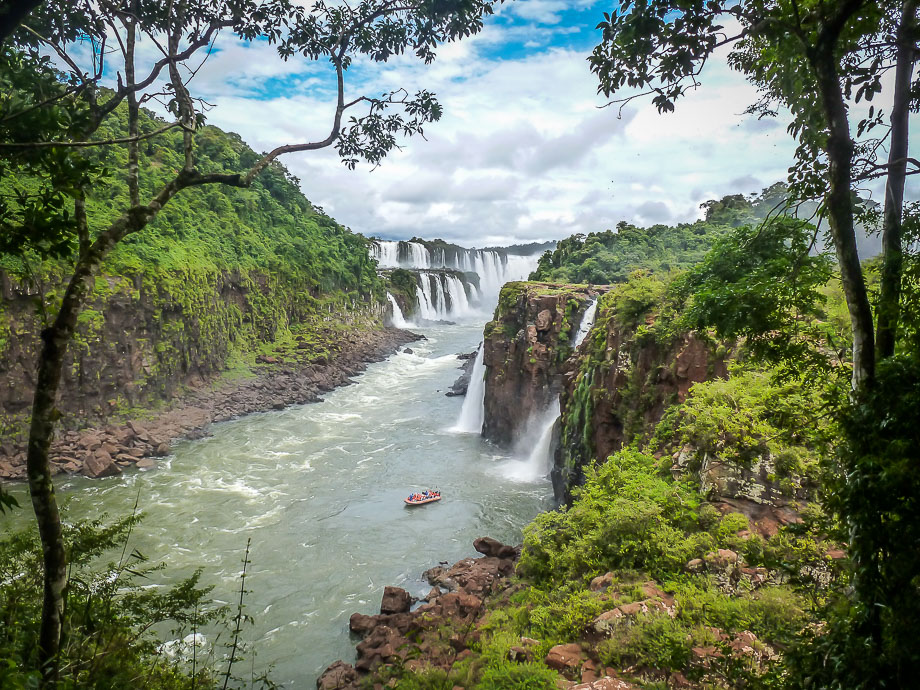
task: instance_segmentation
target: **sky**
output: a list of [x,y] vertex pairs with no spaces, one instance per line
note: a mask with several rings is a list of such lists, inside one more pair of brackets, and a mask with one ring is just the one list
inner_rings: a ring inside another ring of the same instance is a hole
[[[332,149],[287,155],[280,160],[299,178],[306,197],[353,231],[388,239],[436,238],[476,247],[561,239],[572,234],[607,230],[624,221],[640,225],[694,221],[701,216],[700,203],[729,194],[751,194],[785,178],[796,147],[783,118],[758,120],[742,111],[756,99],[755,89],[726,65],[725,53],[714,56],[699,79],[703,86],[679,102],[675,113],[660,115],[646,98],[622,108],[606,107],[586,60],[600,36],[594,28],[609,4],[587,0],[516,0],[499,6],[479,35],[439,48],[437,60],[428,67],[410,55],[382,65],[359,60],[346,73],[346,99],[403,87],[409,91],[424,88],[435,92],[445,111],[441,120],[426,127],[426,136],[407,139],[375,169],[365,164],[348,171]],[[207,122],[237,133],[257,151],[323,138],[329,130],[334,104],[332,73],[329,64],[279,60],[272,47],[264,43],[246,44],[224,35],[195,77],[192,90],[212,104]]]

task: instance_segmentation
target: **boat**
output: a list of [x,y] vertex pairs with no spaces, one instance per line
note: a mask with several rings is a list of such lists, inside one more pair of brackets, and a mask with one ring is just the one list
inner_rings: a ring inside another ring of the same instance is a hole
[[[414,493],[403,500],[408,506],[414,506],[421,505],[441,500],[441,495],[439,491],[435,493]],[[414,496],[419,496],[419,498],[415,500]]]

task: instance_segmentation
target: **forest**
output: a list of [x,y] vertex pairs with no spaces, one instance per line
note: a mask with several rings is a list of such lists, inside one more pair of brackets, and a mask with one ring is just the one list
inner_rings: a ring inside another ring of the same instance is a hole
[[[920,205],[911,196],[919,165],[909,149],[910,129],[920,105],[918,0],[642,0],[599,12],[587,64],[612,119],[627,106],[674,114],[705,82],[703,66],[720,55],[757,90],[745,116],[783,119],[796,146],[786,179],[756,194],[731,194],[702,204],[700,221],[642,226],[623,220],[560,240],[540,257],[528,281],[507,284],[481,339],[478,362],[508,380],[543,368],[560,413],[552,425],[552,479],[565,488],[559,504],[527,519],[520,548],[476,547],[499,572],[474,594],[442,579],[419,610],[383,611],[362,631],[355,667],[316,680],[322,690],[388,687],[417,689],[911,688],[920,669],[920,473]],[[28,514],[29,530],[4,529],[0,546],[0,687],[273,687],[271,668],[258,672],[245,639],[251,542],[247,540],[231,602],[214,594],[204,563],[189,576],[150,586],[165,568],[131,545],[144,511],[70,522],[57,497],[52,445],[67,431],[129,419],[175,397],[193,377],[254,376],[256,363],[294,368],[293,351],[322,367],[362,330],[388,332],[388,288],[410,301],[419,288],[410,268],[379,274],[365,239],[312,204],[281,158],[329,149],[345,169],[381,166],[411,138],[419,143],[444,112],[431,90],[351,82],[354,64],[417,60],[422,76],[441,48],[481,32],[502,5],[483,0],[336,3],[11,0],[0,5],[0,355],[11,392],[0,415],[4,457],[19,455],[27,494],[0,484],[0,521]],[[244,43],[259,42],[328,76],[329,135],[256,152],[238,136],[206,123],[211,105],[195,91],[197,66],[220,32]],[[65,398],[88,376],[90,358],[118,362],[124,354],[100,340],[114,304],[148,310],[160,341],[142,341],[131,395],[92,409]],[[434,237],[439,229],[413,228],[406,236],[448,256],[467,249]],[[200,630],[221,630],[205,659],[197,656]],[[590,305],[594,320],[581,343],[570,339]],[[520,259],[546,245],[522,240],[509,253]],[[514,355],[532,370],[512,371]],[[192,650],[176,654],[165,639]]]

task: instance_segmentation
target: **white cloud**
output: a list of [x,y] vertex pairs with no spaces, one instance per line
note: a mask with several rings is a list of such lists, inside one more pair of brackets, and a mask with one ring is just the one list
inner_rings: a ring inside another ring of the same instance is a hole
[[[357,232],[392,237],[435,236],[476,246],[547,239],[615,227],[620,220],[643,224],[694,220],[701,201],[731,193],[747,193],[785,178],[795,147],[785,130],[785,120],[758,120],[742,112],[757,97],[753,88],[728,68],[723,55],[712,58],[701,76],[702,87],[679,102],[676,113],[660,116],[646,99],[632,102],[619,115],[617,106],[604,108],[586,61],[588,51],[550,47],[502,58],[504,45],[546,46],[563,34],[585,36],[594,26],[564,26],[557,23],[564,9],[589,7],[594,0],[528,0],[504,5],[478,36],[440,48],[437,61],[427,67],[409,55],[381,65],[357,58],[348,72],[348,95],[377,94],[400,87],[435,90],[445,110],[444,118],[426,129],[426,138],[412,138],[374,170],[347,171],[331,150],[289,155],[281,160],[301,179],[305,195]],[[267,43],[245,44],[225,35],[194,79],[194,89],[216,107],[208,113],[209,122],[240,134],[257,152],[283,144],[321,139],[328,133],[334,107],[332,74],[328,64],[281,60]]]

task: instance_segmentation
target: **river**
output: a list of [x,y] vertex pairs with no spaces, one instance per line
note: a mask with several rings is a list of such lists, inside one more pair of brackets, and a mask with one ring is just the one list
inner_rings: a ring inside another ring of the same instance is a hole
[[[421,329],[428,339],[410,345],[413,354],[399,353],[369,367],[353,384],[330,392],[322,402],[253,415],[211,426],[209,438],[178,443],[156,469],[98,481],[69,476],[58,483],[59,497],[67,502],[66,519],[73,521],[107,513],[114,516],[129,514],[137,497],[145,517],[132,536],[132,546],[168,567],[158,575],[164,582],[186,576],[197,567],[204,568],[203,582],[216,585],[212,597],[227,603],[235,599],[246,538],[252,539],[245,611],[255,619],[242,636],[255,647],[257,672],[272,667],[271,678],[289,688],[314,688],[317,675],[335,659],[354,660],[354,641],[347,630],[351,613],[377,613],[384,585],[400,585],[419,597],[431,588],[419,577],[428,567],[474,554],[472,540],[484,535],[519,544],[522,527],[541,511],[552,506],[552,487],[542,472],[482,441],[478,435],[452,433],[463,399],[443,395],[459,374],[456,352],[473,352],[481,336],[482,320]],[[441,502],[409,509],[402,501],[412,490],[439,487],[445,496]],[[20,489],[20,504],[30,506]]]

